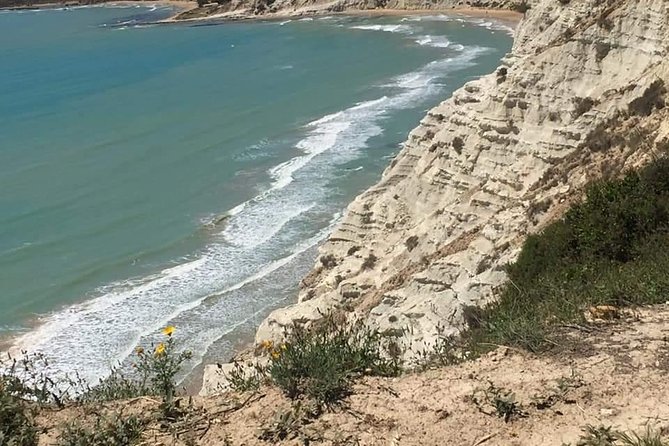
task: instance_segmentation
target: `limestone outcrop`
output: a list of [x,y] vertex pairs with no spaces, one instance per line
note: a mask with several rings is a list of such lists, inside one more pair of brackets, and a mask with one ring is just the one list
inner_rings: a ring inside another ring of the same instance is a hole
[[[514,47],[494,73],[468,83],[427,114],[383,174],[380,182],[356,198],[348,207],[343,218],[321,249],[313,270],[302,280],[298,303],[272,312],[257,330],[256,341],[281,339],[292,323],[310,323],[331,310],[344,311],[352,317],[364,318],[370,326],[396,338],[408,357],[430,347],[440,336],[454,334],[466,326],[466,308],[493,302],[497,288],[506,281],[505,265],[515,259],[526,236],[561,215],[573,200],[579,199],[586,184],[595,179],[617,175],[627,168],[639,166],[669,146],[669,109],[665,108],[665,97],[669,83],[669,2],[662,0],[541,0],[533,4],[516,31]],[[205,387],[212,389],[221,378],[211,366],[205,373]]]
[[363,316],[371,326],[390,334],[404,332],[402,339],[410,354],[434,342],[439,335],[455,333],[464,326],[463,310],[469,305],[482,306],[494,299],[496,288],[505,281],[504,265],[515,259],[524,237],[560,214],[589,181],[644,162],[654,153],[669,145],[669,125],[664,108],[665,85],[669,80],[669,3],[664,0],[543,0],[533,5],[517,30],[514,47],[496,72],[462,86],[452,97],[431,110],[409,136],[403,148],[384,173],[380,182],[356,198],[321,250],[313,271],[302,281],[298,304],[274,311],[260,326],[255,340],[279,339],[290,324],[318,319],[322,313],[336,308]]
[[206,18],[244,19],[261,17],[265,18],[295,16],[305,16],[336,13],[357,10],[377,10],[381,9],[402,10],[440,10],[452,8],[464,8],[509,9],[523,12],[527,5],[536,0],[435,0],[428,2],[421,0],[212,0],[212,2],[177,15],[175,20],[195,20]]

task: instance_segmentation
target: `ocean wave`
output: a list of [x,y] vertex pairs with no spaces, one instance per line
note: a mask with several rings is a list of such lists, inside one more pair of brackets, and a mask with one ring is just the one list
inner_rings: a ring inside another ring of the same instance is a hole
[[359,25],[350,27],[351,29],[366,30],[388,32],[394,33],[411,34],[415,31],[409,26],[400,24],[393,24],[391,25]]
[[514,28],[499,20],[457,16],[451,16],[443,14],[439,14],[437,15],[416,16],[410,17],[406,17],[401,20],[404,22],[427,22],[431,21],[456,22],[465,24],[468,23],[494,31],[502,31],[513,36]]
[[437,36],[427,35],[423,36],[416,40],[416,44],[417,43],[422,46],[428,46],[442,48],[447,48],[451,45],[451,41],[445,36]]
[[[240,203],[225,213],[225,225],[216,226],[216,217],[212,217],[213,239],[207,247],[179,263],[149,276],[102,286],[88,301],[65,308],[43,318],[40,326],[16,339],[15,348],[48,353],[54,372],[69,373],[80,370],[84,378],[93,382],[107,375],[110,366],[128,357],[137,344],[155,341],[159,327],[168,323],[178,324],[183,345],[194,349],[197,355],[191,366],[195,366],[208,346],[226,333],[248,320],[251,314],[258,314],[276,303],[271,296],[254,295],[258,302],[246,302],[243,295],[235,300],[237,308],[226,303],[230,297],[296,262],[299,256],[311,249],[329,233],[331,222],[326,225],[315,224],[332,208],[324,204],[332,190],[328,183],[337,175],[337,167],[354,161],[368,145],[369,140],[383,133],[382,121],[394,111],[416,106],[441,91],[437,79],[472,62],[486,48],[468,47],[460,55],[430,63],[415,72],[393,78],[388,85],[393,90],[373,100],[361,102],[311,121],[301,129],[302,137],[293,147],[299,154],[272,167],[266,172],[271,181],[265,190],[250,200]],[[297,283],[300,277],[289,277],[291,285]],[[260,151],[267,144],[261,141]]]

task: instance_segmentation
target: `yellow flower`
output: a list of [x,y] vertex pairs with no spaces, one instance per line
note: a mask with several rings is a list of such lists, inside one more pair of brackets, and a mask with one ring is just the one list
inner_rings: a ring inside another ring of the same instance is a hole
[[281,354],[280,351],[275,351],[277,350],[271,352],[271,354],[272,358],[276,360],[277,359],[279,358]]
[[140,355],[144,354],[144,348],[140,346],[138,346],[135,350],[137,355],[138,355],[142,356]]
[[284,344],[281,344],[280,348],[285,351],[287,348],[287,344],[283,343]]
[[156,348],[154,354],[156,357],[164,355],[166,351],[166,348],[164,343],[159,343]]
[[171,336],[174,332],[175,331],[175,327],[170,325],[170,326],[165,327],[162,331],[163,334],[167,336]]
[[262,348],[268,351],[272,349],[273,345],[273,342],[270,340],[263,340],[260,344]]

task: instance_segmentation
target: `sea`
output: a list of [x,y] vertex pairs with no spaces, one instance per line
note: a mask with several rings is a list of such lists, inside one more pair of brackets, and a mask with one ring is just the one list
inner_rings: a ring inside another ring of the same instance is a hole
[[178,348],[193,351],[193,357],[185,366],[184,377],[193,376],[203,363],[224,361],[252,339],[256,327],[271,310],[295,302],[299,281],[315,263],[318,248],[354,197],[375,182],[425,113],[468,81],[494,70],[513,43],[510,28],[493,20],[439,14],[401,17],[329,16],[280,21],[219,23],[156,24],[174,13],[170,7],[148,4],[0,11],[0,337],[4,349],[44,352],[54,373],[77,373],[92,383],[107,376],[111,367],[124,363],[138,345],[148,346],[160,339],[160,328],[173,324]]

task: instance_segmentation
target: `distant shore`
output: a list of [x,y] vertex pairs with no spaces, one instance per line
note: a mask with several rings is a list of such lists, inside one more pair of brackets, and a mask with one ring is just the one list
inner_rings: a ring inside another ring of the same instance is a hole
[[[468,7],[404,9],[363,9],[349,8],[342,11],[333,12],[328,9],[329,4],[315,5],[305,8],[299,8],[291,10],[281,10],[276,12],[263,14],[254,14],[246,10],[242,9],[210,14],[204,14],[205,8],[198,8],[195,0],[129,0],[82,2],[76,1],[54,1],[50,2],[11,6],[0,6],[0,10],[32,10],[71,7],[96,6],[137,6],[158,5],[172,7],[175,11],[174,15],[157,23],[197,22],[214,20],[229,21],[239,21],[256,20],[261,21],[284,20],[297,17],[304,18],[324,15],[347,16],[371,16],[375,17],[443,14],[479,18],[490,18],[515,27],[523,17],[522,13],[510,10]],[[182,14],[189,12],[196,15],[182,18]],[[202,15],[198,15],[198,9],[202,9]]]
[[0,6],[0,10],[33,10],[72,7],[101,6],[144,6],[155,5],[168,6],[178,10],[176,14],[193,9],[198,5],[195,1],[185,0],[120,0],[118,1],[79,2],[77,1],[58,1],[23,5],[9,6]]
[[432,8],[410,9],[388,9],[384,8],[368,9],[349,8],[342,11],[333,12],[328,9],[329,4],[313,5],[307,8],[301,8],[290,10],[283,10],[271,13],[261,14],[254,14],[241,9],[206,15],[197,15],[190,17],[182,17],[182,12],[197,13],[197,8],[181,11],[169,18],[161,21],[163,23],[196,22],[215,20],[226,21],[238,21],[255,20],[264,21],[283,20],[295,18],[306,18],[326,15],[337,16],[364,16],[371,17],[421,15],[431,15],[438,14],[455,15],[474,18],[488,18],[503,22],[514,28],[522,19],[524,15],[519,12],[510,10],[468,7]]

